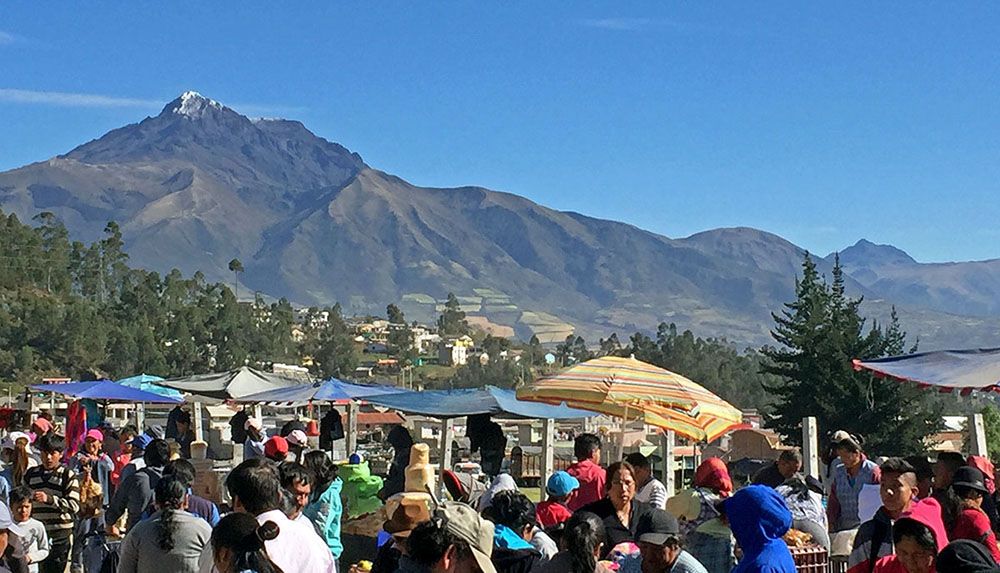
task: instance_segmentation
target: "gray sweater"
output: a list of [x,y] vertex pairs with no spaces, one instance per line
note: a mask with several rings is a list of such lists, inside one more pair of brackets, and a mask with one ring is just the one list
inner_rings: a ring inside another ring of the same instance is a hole
[[162,512],[158,511],[148,519],[137,524],[128,532],[121,545],[120,560],[117,573],[145,573],[159,571],[175,573],[199,573],[199,557],[209,543],[211,535],[211,528],[204,519],[184,511],[173,511],[173,518],[176,522],[173,537],[174,548],[169,551],[162,550],[159,545],[160,526]]

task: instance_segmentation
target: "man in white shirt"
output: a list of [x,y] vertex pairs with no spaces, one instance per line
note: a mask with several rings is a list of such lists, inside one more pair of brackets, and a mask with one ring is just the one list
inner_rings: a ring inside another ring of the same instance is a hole
[[636,489],[635,500],[645,502],[658,509],[665,509],[667,494],[666,488],[663,483],[653,477],[651,467],[648,458],[639,452],[635,452],[626,456],[624,460],[633,466],[636,483]]
[[260,524],[272,521],[278,525],[280,534],[274,539],[266,542],[265,547],[269,558],[285,572],[301,572],[334,573],[334,559],[328,547],[309,524],[290,520],[281,509],[281,484],[278,470],[274,463],[260,458],[245,461],[231,471],[226,480],[226,486],[230,494],[234,511],[254,514]]

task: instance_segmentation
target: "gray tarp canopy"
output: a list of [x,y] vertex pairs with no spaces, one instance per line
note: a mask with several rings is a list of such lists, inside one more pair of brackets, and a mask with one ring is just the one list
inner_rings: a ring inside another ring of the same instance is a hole
[[239,369],[227,372],[198,375],[169,379],[157,384],[195,395],[222,400],[237,399],[253,394],[285,387],[306,384],[311,384],[310,380],[286,377],[271,373],[264,372],[245,366]]

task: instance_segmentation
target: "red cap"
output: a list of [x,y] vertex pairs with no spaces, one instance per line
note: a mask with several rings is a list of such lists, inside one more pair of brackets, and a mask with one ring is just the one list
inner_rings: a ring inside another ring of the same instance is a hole
[[264,451],[265,457],[281,461],[283,461],[289,450],[289,446],[287,441],[284,437],[278,436],[274,436],[267,440],[264,446]]
[[38,417],[33,422],[33,426],[37,427],[43,433],[49,433],[52,429],[52,424],[48,420],[44,418]]

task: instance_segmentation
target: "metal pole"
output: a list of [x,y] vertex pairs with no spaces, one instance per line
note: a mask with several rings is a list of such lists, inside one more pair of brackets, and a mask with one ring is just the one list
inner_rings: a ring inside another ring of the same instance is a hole
[[668,498],[673,496],[676,490],[674,466],[675,460],[674,454],[675,444],[675,434],[673,430],[666,430],[661,435],[661,457],[663,458],[662,481],[666,489]]
[[548,478],[554,471],[554,419],[542,419],[542,445],[541,472],[539,485],[541,490],[541,495],[539,499],[544,500],[546,497],[545,490]]
[[145,403],[141,403],[136,405],[136,425],[139,433],[143,433],[145,422]]

